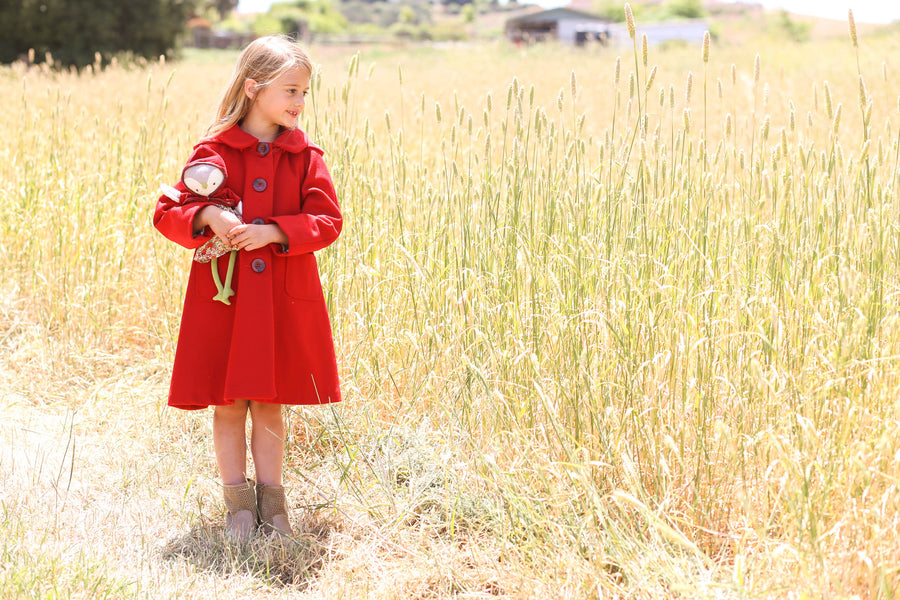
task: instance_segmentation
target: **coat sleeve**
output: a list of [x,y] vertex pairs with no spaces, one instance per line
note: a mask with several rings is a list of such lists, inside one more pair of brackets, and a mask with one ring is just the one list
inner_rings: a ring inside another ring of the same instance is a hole
[[[202,200],[196,200],[184,203],[177,202],[165,195],[161,195],[158,199],[154,210],[153,224],[166,238],[187,248],[192,249],[198,248],[214,236],[208,227],[197,235],[194,235],[194,220],[198,212],[204,207],[215,202]],[[195,148],[187,164],[216,153],[206,146],[200,145]],[[180,181],[173,187],[183,194],[188,191],[184,183]]]
[[289,243],[281,248],[280,255],[291,256],[313,252],[328,246],[336,240],[342,229],[342,217],[332,179],[320,151],[312,146],[308,152],[308,165],[301,189],[301,214],[273,216],[268,220],[277,224],[288,237]]

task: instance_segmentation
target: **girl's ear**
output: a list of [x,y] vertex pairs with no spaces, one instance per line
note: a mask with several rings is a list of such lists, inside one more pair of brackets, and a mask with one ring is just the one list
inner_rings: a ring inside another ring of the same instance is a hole
[[253,79],[247,78],[244,82],[243,89],[244,93],[250,100],[254,99],[257,92],[258,87],[258,83]]

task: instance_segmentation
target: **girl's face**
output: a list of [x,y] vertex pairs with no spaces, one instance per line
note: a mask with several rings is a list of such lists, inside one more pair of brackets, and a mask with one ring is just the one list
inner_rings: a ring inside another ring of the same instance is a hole
[[309,90],[310,82],[310,76],[306,71],[298,68],[292,68],[273,80],[267,86],[259,87],[255,81],[248,79],[245,83],[245,92],[253,102],[245,119],[245,124],[252,124],[254,128],[263,128],[277,131],[280,126],[291,130],[297,126],[299,116],[305,105],[305,98]]

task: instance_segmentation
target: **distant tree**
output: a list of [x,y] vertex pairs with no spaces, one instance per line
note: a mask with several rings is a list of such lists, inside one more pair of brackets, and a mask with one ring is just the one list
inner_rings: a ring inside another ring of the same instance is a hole
[[400,10],[397,18],[398,22],[408,24],[412,24],[416,22],[416,17],[415,13],[411,7],[407,6],[403,6]]
[[227,19],[236,9],[240,0],[194,0],[195,16],[204,16],[214,18],[212,12],[216,15],[220,21]]
[[238,7],[239,0],[213,0],[214,6],[221,19],[225,19]]
[[194,7],[194,0],[82,0],[75,2],[64,0],[22,0],[0,3],[0,62],[11,62],[34,49],[36,60],[41,61],[49,53],[57,65],[82,67],[94,62],[98,53],[105,62],[118,53],[130,53],[150,59],[172,52],[185,28],[185,24]]
[[[371,3],[364,0],[346,0],[336,5],[349,23],[356,25],[369,24],[384,28],[400,23],[422,25],[430,22],[430,12],[428,4],[414,0],[402,0],[391,2],[382,1]],[[402,37],[415,37],[410,30],[402,30]]]
[[476,11],[474,3],[463,6],[461,11],[461,15],[463,22],[467,24],[471,24],[475,22],[476,16]]
[[810,36],[811,24],[803,22],[794,21],[786,10],[780,10],[777,19],[777,27],[782,31],[783,35],[796,42],[805,42],[809,40]]
[[691,18],[699,18],[706,15],[702,0],[672,0],[666,4],[666,9],[672,17]]
[[[602,0],[594,2],[592,7],[592,11],[599,16],[614,22],[625,22],[625,14],[623,9],[624,3],[621,3],[615,0]],[[634,8],[639,8],[639,5],[636,5]]]
[[[277,2],[273,4],[265,15],[261,15],[261,21],[278,21],[280,32],[288,34],[296,34],[308,28],[312,33],[335,33],[345,30],[347,26],[347,20],[335,7],[329,0],[295,0],[287,2]],[[257,33],[265,33],[258,28]]]
[[[617,0],[595,0],[591,7],[591,12],[610,21],[620,23],[625,21],[624,2]],[[634,17],[637,22],[643,22],[667,19],[672,11],[660,5],[654,4],[633,2],[631,5],[632,12]]]

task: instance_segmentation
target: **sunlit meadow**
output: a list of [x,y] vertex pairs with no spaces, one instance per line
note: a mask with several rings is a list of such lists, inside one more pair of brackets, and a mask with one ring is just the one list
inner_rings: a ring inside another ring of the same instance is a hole
[[221,538],[223,515],[212,454],[209,412],[185,413],[164,407],[190,253],[164,240],[150,225],[158,185],[176,181],[192,145],[202,135],[236,54],[189,54],[183,62],[122,66],[76,74],[13,66],[0,69],[0,317],[2,421],[0,425],[0,597],[127,597],[526,598],[897,598],[900,594],[900,39],[896,33],[793,44],[767,39],[738,46],[723,36],[708,47],[644,48],[639,25],[632,46],[576,51],[554,46],[515,49],[502,44],[388,49],[311,48],[318,68],[302,125],[325,150],[345,214],[344,235],[317,256],[331,312],[345,397],[339,408],[290,410],[287,486],[298,538],[287,545],[228,546]]

